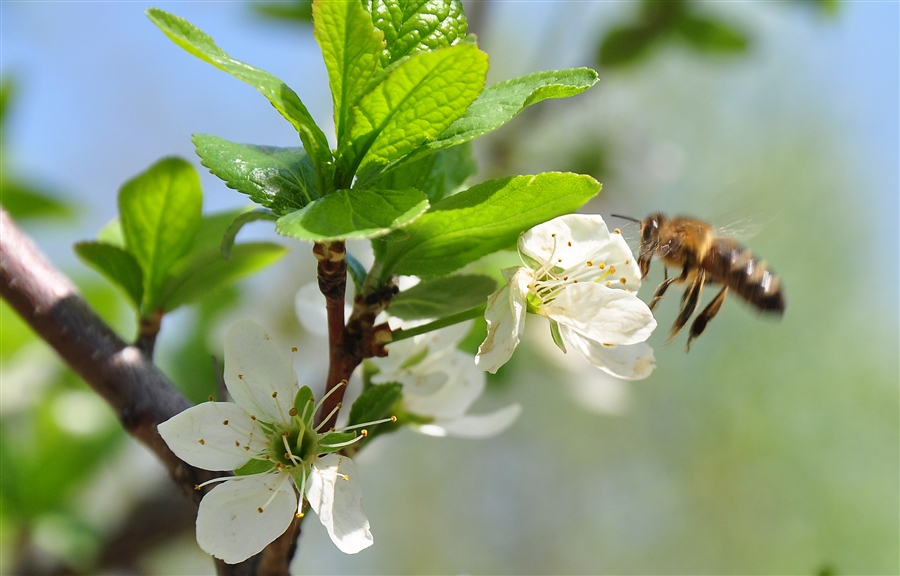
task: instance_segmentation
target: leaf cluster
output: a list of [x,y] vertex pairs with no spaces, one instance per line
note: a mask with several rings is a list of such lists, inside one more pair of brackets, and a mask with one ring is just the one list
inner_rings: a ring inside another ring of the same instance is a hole
[[[312,4],[313,32],[323,54],[333,101],[336,148],[329,149],[326,137],[292,89],[271,74],[231,57],[206,34],[182,18],[154,8],[147,11],[150,18],[174,42],[192,54],[256,88],[297,130],[302,147],[286,148],[234,143],[211,135],[194,135],[194,145],[203,165],[232,188],[244,194],[261,207],[261,217],[275,220],[278,234],[318,243],[354,239],[371,239],[377,259],[368,281],[381,285],[394,274],[414,274],[429,278],[449,274],[489,253],[512,246],[521,232],[540,222],[577,209],[600,190],[597,182],[586,176],[559,173],[492,180],[467,189],[463,186],[476,170],[469,142],[500,127],[528,106],[549,98],[567,98],[594,86],[597,74],[588,68],[535,73],[484,88],[489,59],[466,33],[467,24],[461,3],[455,0],[341,2],[318,0]],[[364,276],[350,266],[357,284]]]
[[75,244],[75,251],[80,258],[120,288],[142,319],[169,312],[180,306],[196,301],[216,290],[275,261],[284,254],[285,248],[272,243],[258,242],[238,244],[230,248],[230,258],[226,260],[221,251],[222,239],[234,220],[242,216],[241,211],[202,216],[202,194],[199,178],[194,168],[185,160],[173,157],[161,160],[123,185],[118,194],[119,218],[102,230],[95,241],[86,241]]

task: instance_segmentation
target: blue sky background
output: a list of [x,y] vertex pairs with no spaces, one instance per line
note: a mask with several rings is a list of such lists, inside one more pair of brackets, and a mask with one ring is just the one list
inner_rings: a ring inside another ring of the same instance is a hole
[[[577,410],[564,392],[569,381],[593,382],[595,372],[575,372],[538,362],[526,351],[489,404],[524,402],[523,418],[507,435],[485,443],[442,442],[403,433],[373,445],[359,456],[376,547],[353,558],[336,553],[316,525],[306,530],[297,565],[312,573],[487,573],[536,571],[578,573],[814,573],[826,562],[841,574],[897,571],[897,430],[900,167],[900,3],[844,1],[833,18],[794,2],[709,2],[702,8],[742,24],[755,42],[750,54],[734,60],[702,59],[674,46],[633,72],[602,71],[599,86],[570,101],[542,103],[545,115],[523,114],[517,121],[515,144],[510,173],[565,169],[579,142],[595,136],[612,147],[602,196],[593,210],[641,215],[660,209],[713,217],[721,203],[774,217],[751,243],[784,278],[789,310],[780,324],[762,321],[732,298],[687,356],[682,341],[662,346],[678,300],[672,295],[658,307],[661,329],[652,338],[659,369],[650,379],[627,387],[631,410],[614,418]],[[71,243],[90,237],[116,213],[115,196],[120,184],[167,154],[190,158],[202,175],[206,211],[246,205],[245,198],[205,172],[194,157],[190,134],[207,133],[240,142],[294,147],[299,141],[291,126],[254,90],[176,47],[146,19],[142,2],[9,2],[0,1],[0,74],[16,78],[18,91],[7,121],[3,169],[42,184],[82,207],[76,224],[29,224],[38,244],[69,273],[87,274],[72,254]],[[479,42],[491,59],[490,83],[543,69],[591,65],[596,33],[631,18],[632,2],[491,2]],[[310,32],[257,20],[244,2],[163,2],[156,5],[184,17],[211,35],[232,56],[277,75],[295,90],[328,134],[332,121],[325,69]],[[240,310],[268,327],[292,324],[291,296],[302,281],[290,274],[310,262],[307,248],[301,245],[288,262],[264,273],[266,296]],[[164,334],[158,357],[177,346],[177,330]],[[209,570],[207,558],[194,554],[194,571]],[[250,233],[275,236],[258,225]],[[533,337],[547,340],[539,324]]]

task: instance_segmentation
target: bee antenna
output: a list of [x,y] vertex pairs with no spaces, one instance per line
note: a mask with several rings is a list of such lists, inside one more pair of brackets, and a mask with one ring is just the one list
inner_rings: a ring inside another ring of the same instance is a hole
[[615,214],[611,214],[612,217],[618,218],[626,220],[640,224],[642,221],[639,219],[628,216]]

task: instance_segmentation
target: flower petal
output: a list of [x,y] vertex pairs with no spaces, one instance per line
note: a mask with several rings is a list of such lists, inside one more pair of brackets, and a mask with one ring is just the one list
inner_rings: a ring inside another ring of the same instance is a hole
[[443,377],[441,386],[435,390],[426,390],[413,386],[403,386],[403,404],[406,410],[418,415],[436,418],[457,418],[463,415],[468,409],[481,395],[485,387],[486,379],[484,372],[475,365],[471,355],[457,350],[449,356],[439,365],[433,365],[434,374]]
[[200,503],[196,525],[198,543],[203,550],[229,564],[238,563],[261,551],[264,547],[286,531],[297,509],[297,501],[289,474],[261,474],[252,476],[240,477],[226,481],[209,492]]
[[[416,380],[438,370],[445,357],[454,352],[458,344],[471,330],[473,322],[467,321],[387,345],[388,356],[369,359],[381,371],[372,377],[372,383],[399,382],[405,386],[414,384]],[[398,322],[398,327],[405,328],[410,322]]]
[[362,498],[358,478],[357,468],[351,459],[337,454],[330,454],[317,460],[314,465],[307,483],[306,495],[307,499],[334,543],[343,553],[354,554],[372,545],[374,541],[361,502]]
[[607,346],[584,338],[567,327],[561,326],[561,331],[566,342],[581,353],[586,359],[597,367],[614,376],[627,380],[636,380],[643,379],[650,375],[655,368],[655,360],[652,348],[645,343],[620,346],[611,345]]
[[[521,236],[519,242],[519,249],[521,253],[543,264],[564,269],[581,268],[588,261],[592,261],[596,267],[596,277],[604,277],[611,281],[615,287],[637,291],[640,286],[640,270],[630,248],[619,232],[610,233],[606,224],[599,215],[570,214],[558,217],[533,228]],[[616,271],[610,274],[611,269]]]
[[288,412],[299,389],[298,380],[290,362],[261,326],[249,320],[243,320],[237,322],[230,327],[226,335],[225,346],[225,371],[224,378],[229,392],[236,402],[252,414],[267,422],[288,423],[290,418]]
[[[321,336],[327,336],[327,323],[326,300],[319,287],[317,282],[312,282],[301,287],[296,293],[294,302],[296,315],[303,328],[312,335]],[[353,306],[345,303],[345,317],[349,317]]]
[[449,436],[465,438],[487,438],[496,435],[510,427],[516,420],[521,412],[521,407],[518,403],[506,407],[487,414],[467,415],[453,419],[438,419],[431,423],[422,425],[413,425],[413,428],[421,433],[432,436],[443,437]]
[[526,297],[532,277],[531,271],[525,268],[517,268],[509,277],[508,283],[489,296],[485,316],[488,325],[487,336],[479,348],[474,363],[482,370],[494,373],[510,359],[522,336],[527,305]]
[[242,407],[230,402],[207,402],[188,409],[158,425],[158,431],[171,450],[181,459],[191,465],[208,470],[233,470],[243,465],[256,455],[265,452],[267,448],[267,441],[264,430],[249,415]]
[[561,327],[566,326],[579,333],[585,338],[604,344],[630,344],[645,341],[656,327],[656,322],[648,306],[633,293],[622,290],[613,290],[597,283],[580,283],[568,286],[553,302],[543,307],[542,313],[559,323]]

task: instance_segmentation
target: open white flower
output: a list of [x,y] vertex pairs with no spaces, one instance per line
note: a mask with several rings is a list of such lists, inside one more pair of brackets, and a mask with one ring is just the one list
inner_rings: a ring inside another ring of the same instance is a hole
[[350,458],[333,453],[356,438],[353,433],[329,431],[321,434],[312,426],[315,407],[309,388],[300,386],[291,364],[260,326],[250,321],[239,321],[228,330],[225,345],[225,383],[235,402],[207,402],[188,409],[158,426],[159,433],[175,454],[190,465],[209,470],[236,472],[235,476],[221,478],[223,483],[211,490],[201,501],[196,525],[198,543],[204,551],[231,564],[240,562],[259,552],[288,528],[294,516],[302,514],[302,496],[298,504],[297,491],[306,498],[338,548],[346,553],[355,553],[373,544],[373,538],[362,506],[356,467]]
[[[370,359],[380,372],[372,376],[372,383],[399,382],[403,387],[402,410],[427,421],[409,424],[414,429],[426,435],[483,438],[498,434],[513,424],[522,410],[520,404],[513,404],[490,413],[475,415],[468,414],[468,410],[484,391],[486,382],[484,373],[474,365],[472,356],[457,349],[459,343],[471,329],[472,322],[466,322],[389,344],[387,357]],[[391,325],[397,324],[397,319],[391,319]]]
[[596,215],[572,215],[558,217],[535,227],[519,237],[518,250],[526,266],[503,270],[508,283],[489,297],[485,317],[488,323],[488,333],[476,356],[476,363],[481,369],[494,373],[511,357],[523,334],[526,311],[549,318],[554,339],[563,350],[574,348],[597,367],[617,377],[634,380],[647,377],[655,366],[652,349],[644,343],[656,326],[656,322],[646,304],[636,297],[640,284],[640,270],[630,249],[618,230],[611,234],[602,218]]

